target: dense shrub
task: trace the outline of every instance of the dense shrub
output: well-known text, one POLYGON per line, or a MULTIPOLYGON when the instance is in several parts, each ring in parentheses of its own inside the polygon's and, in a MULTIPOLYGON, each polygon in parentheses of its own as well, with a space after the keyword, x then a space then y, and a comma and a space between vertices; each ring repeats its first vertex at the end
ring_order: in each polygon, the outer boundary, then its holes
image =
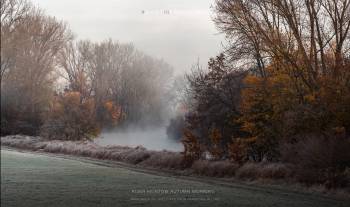
POLYGON ((239 167, 240 166, 236 164, 228 161, 229 160, 222 161, 218 161, 200 160, 196 160, 191 167, 191 169, 193 169, 196 174, 207 176, 224 177, 229 176, 227 177, 232 177, 234 176, 236 171, 239 167))
POLYGON ((261 163, 248 162, 241 167, 237 170, 236 175, 238 178, 251 180, 260 179, 287 179, 293 176, 293 171, 292 167, 282 163, 269 163, 259 162, 261 163))
MULTIPOLYGON (((228 146, 229 158, 234 161, 240 164, 242 164, 248 160, 247 145, 247 143, 248 145, 250 140, 238 138, 236 138, 232 140, 232 143, 229 143, 228 146)), ((252 141, 254 141, 253 139, 252 141)))
POLYGON ((204 151, 211 151, 218 158, 224 157, 228 154, 227 149, 227 144, 231 142, 232 137, 238 137, 242 135, 242 131, 240 129, 240 124, 236 121, 240 114, 239 110, 240 94, 242 86, 242 81, 247 73, 235 70, 227 63, 229 62, 228 57, 223 54, 221 54, 216 57, 209 60, 207 69, 203 69, 200 67, 195 68, 192 73, 187 75, 188 87, 187 94, 190 100, 187 107, 189 111, 186 115, 186 128, 191 131, 191 133, 197 137, 197 142, 202 146, 204 151), (213 133, 221 136, 213 136, 213 133))
POLYGON ((92 99, 84 100, 78 92, 66 92, 56 96, 47 115, 46 119, 41 129, 41 135, 46 138, 51 139, 76 140, 86 138, 90 138, 97 135, 99 131, 98 125, 95 120, 95 107, 94 103, 92 99))
POLYGON ((164 151, 160 152, 153 152, 149 158, 140 163, 140 165, 145 166, 153 167, 157 168, 172 169, 182 169, 183 165, 183 155, 179 153, 173 152, 164 151))
POLYGON ((286 162, 294 164, 296 167, 296 178, 301 182, 309 184, 321 183, 322 184, 329 188, 338 187, 344 187, 349 185, 349 181, 346 174, 350 166, 350 138, 343 136, 309 136, 294 143, 283 144, 281 148, 282 160, 286 162))
POLYGON ((199 159, 201 157, 203 150, 203 148, 199 142, 198 137, 195 136, 189 129, 185 129, 184 132, 182 140, 181 140, 184 146, 184 157, 183 166, 186 168, 191 166, 195 160, 199 159))

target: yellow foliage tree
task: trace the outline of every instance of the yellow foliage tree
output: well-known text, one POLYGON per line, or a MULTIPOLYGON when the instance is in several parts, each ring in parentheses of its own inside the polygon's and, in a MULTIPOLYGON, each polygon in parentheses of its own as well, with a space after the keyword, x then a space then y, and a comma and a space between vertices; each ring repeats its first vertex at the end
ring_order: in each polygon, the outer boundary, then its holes
POLYGON ((219 130, 218 128, 214 127, 213 126, 210 132, 210 135, 209 135, 211 143, 212 144, 209 150, 215 159, 221 159, 223 154, 223 150, 221 145, 222 135, 219 130))
POLYGON ((201 148, 197 138, 189 129, 185 129, 183 135, 183 139, 181 140, 184 146, 184 154, 185 158, 192 160, 200 158, 201 154, 201 148))
MULTIPOLYGON (((242 116, 239 119, 242 125, 242 130, 249 135, 245 138, 250 140, 243 145, 249 148, 247 151, 254 160, 271 159, 277 156, 277 147, 278 143, 288 129, 283 124, 287 111, 290 111, 304 99, 305 88, 303 88, 297 80, 293 80, 285 70, 280 70, 278 64, 274 63, 267 67, 267 73, 266 77, 261 77, 251 74, 246 77, 244 81, 245 87, 242 91, 242 98, 240 108, 242 116)), ((239 146, 243 146, 241 143, 239 146)))
POLYGON ((89 139, 98 135, 100 131, 100 127, 95 120, 95 103, 93 99, 87 99, 83 100, 79 92, 67 92, 57 95, 53 100, 45 121, 41 129, 41 135, 47 138, 52 139, 77 140, 88 138, 89 139))
POLYGON ((104 103, 104 107, 106 111, 107 112, 105 116, 107 116, 106 119, 108 119, 111 125, 115 125, 119 122, 122 117, 122 112, 121 107, 113 103, 113 101, 107 101, 104 103))

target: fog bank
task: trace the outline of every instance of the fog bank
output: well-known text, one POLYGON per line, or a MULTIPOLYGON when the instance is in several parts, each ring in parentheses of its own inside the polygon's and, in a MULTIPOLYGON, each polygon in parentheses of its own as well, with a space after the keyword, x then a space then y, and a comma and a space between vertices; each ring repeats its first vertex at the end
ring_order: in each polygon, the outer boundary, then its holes
POLYGON ((165 125, 160 127, 150 127, 146 128, 138 127, 129 127, 126 129, 120 129, 112 131, 108 131, 102 132, 100 136, 95 139, 95 143, 102 146, 113 145, 129 146, 131 147, 142 146, 150 150, 158 150, 179 151, 183 151, 183 146, 180 142, 176 142, 176 141, 169 138, 166 133, 166 129, 165 125))

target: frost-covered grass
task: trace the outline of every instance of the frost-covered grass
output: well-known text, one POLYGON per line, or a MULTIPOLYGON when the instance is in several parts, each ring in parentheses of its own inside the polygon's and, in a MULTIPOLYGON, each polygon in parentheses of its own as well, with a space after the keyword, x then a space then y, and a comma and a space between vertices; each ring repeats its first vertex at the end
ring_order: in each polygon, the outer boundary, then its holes
MULTIPOLYGON (((207 176, 220 177, 231 177, 235 176, 237 169, 241 178, 248 178, 250 174, 252 178, 257 178, 260 174, 264 177, 270 166, 264 166, 264 173, 261 172, 260 166, 254 166, 257 164, 250 163, 247 167, 243 166, 240 170, 238 165, 227 160, 221 161, 198 160, 193 163, 191 167, 184 169, 183 160, 183 154, 179 152, 164 151, 158 151, 148 150, 141 146, 135 147, 118 146, 114 145, 106 146, 101 146, 89 141, 77 141, 45 140, 39 137, 35 137, 19 135, 1 137, 1 144, 7 146, 35 151, 40 151, 52 153, 57 153, 89 157, 97 159, 110 160, 118 161, 138 165, 145 167, 149 167, 161 169, 180 170, 187 170, 195 174, 207 176), (255 172, 245 172, 250 171, 257 171, 255 172)), ((288 170, 279 166, 278 166, 277 171, 288 170)), ((271 164, 270 168, 275 168, 271 164)), ((285 172, 279 172, 282 174, 285 172)), ((269 170, 273 171, 274 169, 269 170)))
MULTIPOLYGON (((200 160, 194 161, 192 165, 185 167, 182 152, 162 151, 158 151, 148 150, 140 146, 136 147, 116 146, 102 146, 90 141, 77 141, 45 140, 39 137, 35 137, 20 135, 1 137, 1 145, 6 146, 34 151, 38 151, 52 153, 58 153, 77 156, 82 156, 96 159, 116 161, 138 166, 144 168, 151 168, 157 170, 166 170, 171 171, 177 174, 190 175, 197 175, 213 177, 223 177, 235 180, 257 181, 261 182, 298 184, 294 177, 294 166, 282 163, 247 163, 242 166, 240 166, 227 160, 216 161, 210 160, 200 160)), ((350 191, 346 193, 350 195, 350 191)))
POLYGON ((198 160, 194 162, 191 166, 184 169, 183 160, 183 154, 179 152, 164 151, 158 151, 148 150, 140 146, 136 147, 116 146, 102 146, 90 141, 79 141, 45 140, 39 137, 35 137, 19 135, 1 137, 1 144, 7 146, 35 151, 40 151, 52 153, 57 153, 89 157, 97 159, 110 160, 128 163, 138 165, 144 167, 149 167, 159 169, 177 170, 181 171, 185 170, 193 174, 215 177, 233 177, 237 174, 238 177, 243 179, 276 178, 276 179, 285 178, 291 169, 282 164, 269 163, 261 164, 249 163, 241 167, 227 160, 220 161, 198 160))
POLYGON ((150 206, 154 207, 173 206, 257 206, 261 207, 268 206, 299 207, 305 206, 310 207, 347 206, 343 200, 335 200, 312 194, 302 194, 289 191, 271 189, 267 187, 261 188, 254 188, 250 186, 239 185, 227 186, 206 183, 199 181, 181 179, 138 172, 118 167, 107 167, 82 161, 47 156, 34 153, 26 153, 1 149, 1 206, 31 207, 46 206, 54 207, 101 206, 116 206, 120 207, 135 206, 150 206), (192 193, 160 193, 165 190, 176 192, 180 190, 193 190, 192 193), (198 193, 200 191, 210 191, 210 194, 198 193), (151 190, 146 193, 142 193, 143 190, 151 190))
MULTIPOLYGON (((114 146, 100 146, 90 141, 72 141, 52 140, 48 141, 43 139, 39 137, 35 137, 19 135, 1 137, 1 145, 6 146, 36 151, 40 151, 54 153, 60 153, 65 154, 82 156, 94 158, 99 159, 119 161, 128 163, 133 164, 138 164, 148 159, 153 160, 157 162, 157 158, 159 157, 163 159, 167 157, 170 159, 174 159, 174 157, 165 156, 160 156, 159 153, 166 155, 170 153, 178 155, 177 159, 181 160, 182 158, 179 153, 171 152, 164 151, 160 152, 148 150, 140 146, 136 147, 114 146)), ((156 163, 147 163, 152 166, 167 167, 168 165, 168 160, 164 161, 166 162, 156 163)), ((179 168, 179 166, 169 166, 170 167, 174 167, 179 168)), ((181 163, 177 160, 178 164, 181 163)))
POLYGON ((81 156, 89 157, 97 159, 110 160, 128 163, 138 165, 145 167, 150 167, 159 169, 182 170, 187 170, 194 174, 215 177, 236 177, 240 179, 252 180, 259 179, 287 179, 292 176, 293 170, 292 166, 280 163, 247 163, 242 166, 240 166, 227 160, 220 161, 202 160, 198 160, 193 163, 191 167, 184 169, 183 164, 183 156, 180 152, 162 151, 158 151, 148 150, 141 146, 136 147, 118 146, 116 145, 102 146, 90 141, 77 141, 45 140, 39 137, 26 136, 22 135, 15 135, 11 136, 1 137, 1 145, 23 149, 53 153, 57 153, 81 156))

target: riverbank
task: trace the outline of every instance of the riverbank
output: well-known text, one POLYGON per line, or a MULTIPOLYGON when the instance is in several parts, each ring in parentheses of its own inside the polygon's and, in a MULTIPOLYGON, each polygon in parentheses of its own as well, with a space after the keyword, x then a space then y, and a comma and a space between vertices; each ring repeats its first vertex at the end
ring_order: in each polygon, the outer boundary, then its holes
POLYGON ((200 178, 193 180, 183 177, 155 174, 142 172, 117 165, 108 164, 103 161, 96 163, 91 160, 68 155, 46 154, 38 152, 21 152, 2 148, 1 153, 1 169, 2 173, 1 180, 1 205, 8 206, 93 206, 135 206, 256 206, 270 206, 297 207, 309 206, 326 207, 335 206, 344 207, 348 205, 349 201, 330 198, 316 194, 295 192, 286 190, 267 187, 255 187, 250 185, 238 184, 224 185, 214 181, 209 183, 200 178))
POLYGON ((218 161, 200 160, 196 161, 189 167, 185 168, 182 163, 184 158, 180 152, 162 151, 156 151, 148 150, 140 146, 136 147, 110 146, 103 147, 89 141, 60 141, 56 140, 52 141, 45 140, 39 137, 35 137, 16 135, 14 136, 1 137, 1 145, 5 147, 33 151, 41 153, 48 153, 61 154, 92 159, 97 162, 102 161, 112 163, 118 163, 133 168, 141 170, 148 170, 159 173, 159 172, 177 176, 189 176, 196 177, 201 176, 205 179, 209 180, 216 179, 223 183, 241 183, 265 186, 271 186, 277 188, 287 188, 295 191, 312 192, 321 193, 328 196, 339 198, 350 198, 349 189, 341 189, 331 190, 327 189, 322 186, 305 186, 296 182, 293 178, 293 166, 280 163, 248 163, 242 166, 236 164, 228 161, 218 161))

